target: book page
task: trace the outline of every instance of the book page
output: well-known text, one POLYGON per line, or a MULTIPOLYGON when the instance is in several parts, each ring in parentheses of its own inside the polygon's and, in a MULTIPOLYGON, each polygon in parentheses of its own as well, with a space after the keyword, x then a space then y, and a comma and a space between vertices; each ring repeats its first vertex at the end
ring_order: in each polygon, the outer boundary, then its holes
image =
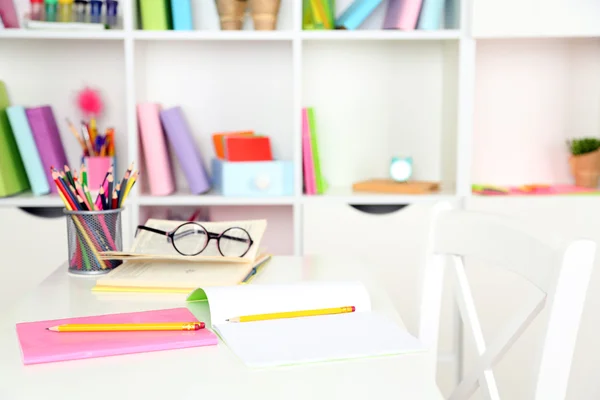
POLYGON ((286 284, 278 285, 272 284, 220 287, 203 287, 195 291, 188 297, 188 301, 197 301, 208 298, 212 326, 227 323, 226 319, 255 314, 294 311, 349 306, 356 306, 356 312, 363 311, 370 311, 371 307, 369 295, 363 284, 359 282, 305 282, 307 283, 286 284))
MULTIPOLYGON (((177 251, 167 236, 146 230, 139 230, 129 251, 116 252, 112 251, 102 252, 103 258, 130 260, 150 260, 155 259, 169 260, 202 261, 251 262, 255 260, 267 225, 267 220, 246 220, 244 221, 207 222, 199 222, 209 233, 220 234, 233 227, 238 227, 247 231, 253 243, 243 257, 235 256, 228 256, 227 250, 235 250, 228 246, 232 241, 224 240, 220 241, 221 249, 225 256, 219 252, 216 239, 209 240, 205 249, 197 255, 193 256, 182 255, 177 251)), ((144 226, 163 231, 170 232, 176 229, 186 221, 149 219, 144 226)), ((206 239, 206 235, 198 235, 198 241, 201 245, 206 239)), ((233 241, 234 244, 241 245, 241 243, 233 241)), ((186 240, 193 240, 189 235, 186 240)), ((176 236, 176 245, 178 240, 176 236)))
POLYGON ((381 356, 425 351, 426 347, 416 338, 386 316, 373 312, 354 312, 356 313, 238 323, 227 323, 216 326, 215 330, 233 352, 249 367, 269 367, 355 358, 381 356))
POLYGON ((225 285, 236 285, 245 279, 253 268, 255 263, 196 263, 172 261, 168 262, 131 260, 118 267, 105 276, 97 279, 96 286, 143 287, 183 288, 192 290, 200 286, 225 285))

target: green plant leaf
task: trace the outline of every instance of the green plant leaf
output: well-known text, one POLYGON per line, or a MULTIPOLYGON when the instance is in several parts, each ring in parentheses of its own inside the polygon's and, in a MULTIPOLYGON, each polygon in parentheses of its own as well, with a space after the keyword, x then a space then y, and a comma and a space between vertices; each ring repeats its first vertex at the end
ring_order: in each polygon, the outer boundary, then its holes
POLYGON ((566 142, 572 155, 581 155, 593 152, 600 149, 600 139, 591 137, 585 137, 587 138, 574 139, 566 142))

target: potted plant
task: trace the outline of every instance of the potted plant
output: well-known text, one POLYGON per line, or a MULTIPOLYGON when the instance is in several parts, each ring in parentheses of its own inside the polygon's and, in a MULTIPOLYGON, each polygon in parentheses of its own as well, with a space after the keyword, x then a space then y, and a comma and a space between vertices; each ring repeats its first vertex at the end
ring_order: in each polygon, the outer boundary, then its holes
POLYGON ((222 30, 241 30, 242 28, 247 7, 247 0, 216 0, 216 5, 220 20, 220 25, 222 30))
POLYGON ((600 175, 600 139, 589 137, 574 139, 567 142, 571 155, 569 161, 571 173, 575 179, 575 185, 588 188, 597 188, 600 175))

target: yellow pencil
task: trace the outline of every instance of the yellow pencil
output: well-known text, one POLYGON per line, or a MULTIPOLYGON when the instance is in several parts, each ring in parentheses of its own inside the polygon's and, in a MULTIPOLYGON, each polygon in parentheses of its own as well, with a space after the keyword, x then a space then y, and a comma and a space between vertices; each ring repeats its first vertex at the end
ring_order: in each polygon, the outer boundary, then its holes
POLYGON ((309 310, 285 312, 260 314, 245 316, 227 319, 230 322, 245 322, 276 319, 302 317, 324 315, 338 314, 354 312, 356 308, 353 306, 341 307, 309 310))
POLYGON ((190 331, 199 330, 205 328, 204 322, 173 322, 169 323, 165 322, 159 322, 155 323, 136 323, 114 324, 65 324, 47 328, 47 330, 58 332, 110 332, 133 331, 190 331))

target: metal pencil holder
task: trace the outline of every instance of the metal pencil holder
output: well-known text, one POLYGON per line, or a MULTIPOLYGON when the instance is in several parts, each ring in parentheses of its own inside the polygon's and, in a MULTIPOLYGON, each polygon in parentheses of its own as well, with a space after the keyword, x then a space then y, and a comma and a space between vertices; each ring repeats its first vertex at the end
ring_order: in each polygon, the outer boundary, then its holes
POLYGON ((63 210, 67 218, 68 247, 69 263, 68 271, 73 274, 88 275, 106 274, 123 262, 119 260, 101 260, 100 251, 122 251, 122 233, 121 214, 124 208, 96 211, 77 211, 63 210))

